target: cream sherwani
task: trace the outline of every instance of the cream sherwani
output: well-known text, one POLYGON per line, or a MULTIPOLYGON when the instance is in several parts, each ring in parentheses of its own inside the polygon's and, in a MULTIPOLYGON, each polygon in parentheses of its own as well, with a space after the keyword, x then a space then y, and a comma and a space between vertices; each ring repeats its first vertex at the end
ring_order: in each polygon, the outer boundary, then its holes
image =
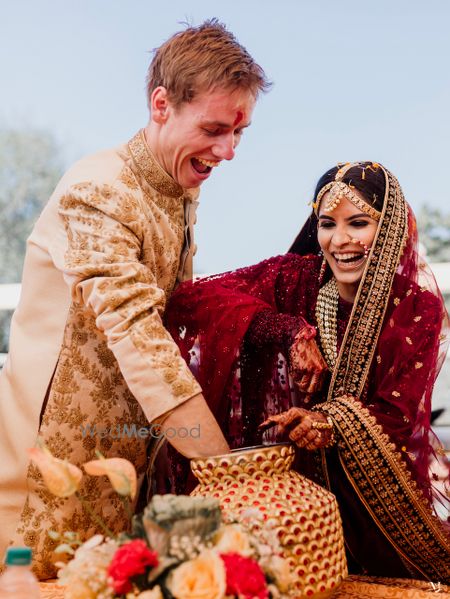
MULTIPOLYGON (((107 457, 122 456, 134 462, 141 483, 146 467, 146 451, 149 439, 133 435, 113 434, 122 426, 141 428, 201 391, 161 320, 167 298, 177 281, 192 276, 192 228, 196 206, 196 192, 182 189, 154 160, 141 130, 127 145, 83 159, 72 167, 61 180, 29 238, 23 276, 22 296, 12 321, 10 353, 0 376, 0 545, 1 554, 10 542, 32 546, 39 578, 55 576, 51 552, 56 544, 47 535, 48 529, 82 531, 89 537, 96 529, 77 498, 59 499, 47 492, 36 468, 29 464, 26 448, 34 446, 38 432, 54 455, 79 465, 95 457, 96 447, 107 457), (112 433, 89 434, 96 429, 112 433)), ((125 515, 106 477, 84 477, 80 491, 115 532, 126 526, 125 515)))

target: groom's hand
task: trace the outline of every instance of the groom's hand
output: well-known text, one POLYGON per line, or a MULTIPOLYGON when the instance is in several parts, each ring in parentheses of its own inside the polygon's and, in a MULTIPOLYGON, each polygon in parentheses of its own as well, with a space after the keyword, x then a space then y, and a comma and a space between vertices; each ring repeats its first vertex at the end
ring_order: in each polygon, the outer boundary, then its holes
POLYGON ((183 455, 188 458, 207 457, 228 453, 230 449, 220 427, 201 393, 185 402, 173 410, 160 424, 160 429, 162 436, 170 428, 171 435, 167 435, 167 440, 183 455), (197 435, 184 435, 185 429, 199 431, 197 435), (178 430, 183 430, 183 436, 177 434, 178 430))

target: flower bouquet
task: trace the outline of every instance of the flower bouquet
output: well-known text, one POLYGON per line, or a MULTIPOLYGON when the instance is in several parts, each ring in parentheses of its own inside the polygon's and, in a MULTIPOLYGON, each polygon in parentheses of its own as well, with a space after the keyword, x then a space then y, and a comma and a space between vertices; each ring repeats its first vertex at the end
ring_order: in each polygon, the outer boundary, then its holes
MULTIPOLYGON (((73 558, 67 563, 58 562, 58 578, 65 587, 65 599, 113 599, 117 598, 162 599, 253 599, 286 598, 291 596, 292 575, 287 561, 280 556, 281 552, 276 532, 261 522, 262 514, 257 510, 246 510, 239 515, 239 524, 231 514, 223 515, 217 500, 209 497, 155 495, 142 513, 132 517, 131 531, 114 537, 98 519, 87 501, 80 497, 84 507, 104 530, 104 535, 98 534, 83 543, 79 539, 78 534, 70 531, 64 533, 50 532, 52 538, 60 542, 56 552, 69 554, 73 558)), ((76 493, 83 473, 75 466, 53 457, 47 449, 41 446, 30 450, 31 457, 40 469, 45 483, 51 492, 62 498, 76 493)), ((106 459, 99 455, 99 459, 84 464, 85 471, 92 475, 107 475, 113 487, 126 502, 136 494, 136 473, 131 463, 121 458, 106 459)))

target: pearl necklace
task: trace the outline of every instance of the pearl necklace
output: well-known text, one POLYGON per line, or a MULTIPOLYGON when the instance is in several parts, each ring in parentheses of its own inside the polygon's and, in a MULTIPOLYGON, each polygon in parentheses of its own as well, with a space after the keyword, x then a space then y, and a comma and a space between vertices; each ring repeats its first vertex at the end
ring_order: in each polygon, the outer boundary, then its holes
POLYGON ((331 372, 334 368, 337 360, 337 316, 339 297, 339 293, 336 280, 334 277, 324 285, 319 291, 317 300, 315 313, 320 335, 320 340, 326 362, 331 372))

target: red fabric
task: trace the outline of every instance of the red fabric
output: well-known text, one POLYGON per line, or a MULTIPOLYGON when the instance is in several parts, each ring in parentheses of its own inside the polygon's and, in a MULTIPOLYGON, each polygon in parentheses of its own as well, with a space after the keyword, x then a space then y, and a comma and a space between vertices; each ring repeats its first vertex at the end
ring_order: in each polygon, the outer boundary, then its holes
MULTIPOLYGON (((290 257, 280 256, 262 262, 257 265, 221 275, 206 278, 193 283, 186 283, 180 286, 172 296, 165 314, 166 325, 180 348, 183 356, 200 382, 204 393, 213 412, 220 421, 227 416, 228 408, 227 403, 221 400, 239 353, 239 348, 255 315, 269 309, 274 312, 286 313, 290 312, 284 304, 286 293, 290 296, 289 290, 297 283, 297 277, 291 270, 290 257)), ((295 316, 302 316, 301 310, 295 316)))
MULTIPOLYGON (((321 259, 318 255, 299 256, 295 254, 286 254, 240 270, 181 286, 172 297, 166 316, 167 325, 203 388, 205 396, 232 447, 241 447, 277 440, 274 429, 267 431, 262 439, 256 428, 267 416, 287 409, 293 405, 309 408, 326 400, 326 389, 313 397, 306 397, 297 392, 289 378, 283 344, 271 318, 269 328, 275 332, 264 337, 258 329, 256 333, 250 325, 256 314, 257 329, 269 310, 286 322, 286 316, 301 318, 314 325, 321 259)), ((391 290, 389 302, 364 395, 361 399, 408 461, 413 476, 427 497, 432 497, 432 487, 429 475, 429 465, 434 452, 430 426, 431 398, 434 382, 445 354, 440 335, 446 332, 447 317, 443 301, 431 272, 419 260, 417 250, 417 233, 414 217, 410 211, 409 234, 391 290)), ((351 311, 351 305, 341 300, 338 311, 338 347, 342 341, 351 311)), ((177 470, 178 482, 183 479, 177 470)), ((178 485, 178 492, 187 490, 178 485)))
POLYGON ((251 323, 246 336, 248 341, 252 346, 260 348, 265 346, 270 343, 275 343, 280 345, 285 351, 289 351, 289 349, 293 343, 297 334, 301 328, 305 329, 302 333, 307 336, 305 338, 310 339, 315 337, 315 329, 308 326, 304 318, 290 315, 291 314, 279 314, 270 309, 267 309, 256 314, 251 323))
MULTIPOLYGON (((389 305, 375 355, 365 403, 409 462, 414 478, 428 497, 438 498, 439 491, 434 489, 429 474, 430 462, 435 455, 434 448, 437 443, 430 424, 432 395, 434 384, 446 354, 448 343, 448 317, 443 299, 431 270, 418 253, 417 225, 412 211, 409 207, 408 237, 391 291, 389 305)), ((444 462, 448 482, 449 464, 444 462)))

